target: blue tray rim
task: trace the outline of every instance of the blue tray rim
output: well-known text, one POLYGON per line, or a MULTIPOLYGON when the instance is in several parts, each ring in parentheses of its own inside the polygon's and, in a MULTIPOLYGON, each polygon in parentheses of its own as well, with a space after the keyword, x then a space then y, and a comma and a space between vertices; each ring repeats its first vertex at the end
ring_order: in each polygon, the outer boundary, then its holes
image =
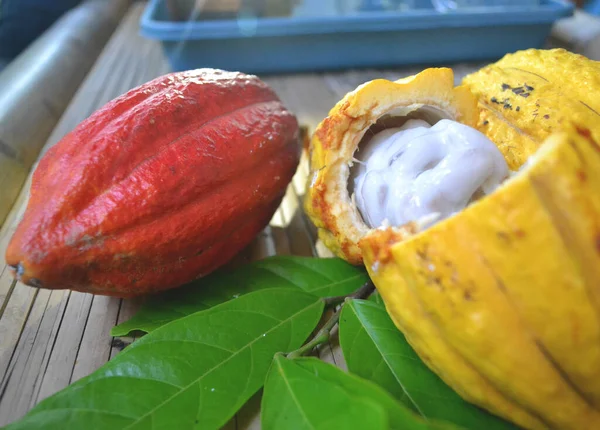
POLYGON ((573 4, 565 0, 549 0, 537 7, 521 6, 506 8, 498 8, 490 7, 485 10, 470 10, 441 13, 430 10, 414 10, 400 13, 380 12, 370 12, 336 18, 332 17, 296 17, 292 19, 285 17, 275 17, 271 18, 203 21, 181 22, 161 21, 154 19, 162 0, 151 0, 144 10, 140 20, 141 33, 144 37, 165 41, 179 41, 184 38, 191 41, 199 40, 234 39, 249 37, 273 37, 339 33, 353 33, 383 31, 400 31, 425 29, 438 30, 446 28, 467 27, 480 27, 510 25, 550 24, 560 18, 572 15, 575 8, 573 4))

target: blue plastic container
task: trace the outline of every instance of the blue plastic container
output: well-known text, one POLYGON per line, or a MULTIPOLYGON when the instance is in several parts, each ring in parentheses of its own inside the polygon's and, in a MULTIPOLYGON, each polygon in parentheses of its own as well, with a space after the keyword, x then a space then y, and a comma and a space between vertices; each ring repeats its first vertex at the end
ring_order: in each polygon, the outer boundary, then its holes
POLYGON ((160 40, 173 70, 177 71, 202 67, 211 67, 259 74, 318 71, 348 68, 385 67, 414 64, 445 64, 462 61, 497 59, 508 52, 542 46, 555 20, 573 14, 573 5, 563 0, 540 0, 540 6, 466 9, 443 13, 437 12, 429 2, 420 0, 419 7, 404 12, 389 12, 373 11, 335 16, 302 16, 279 18, 240 18, 233 20, 174 22, 169 20, 164 0, 151 0, 141 19, 141 32, 145 37, 160 40))
POLYGON ((594 15, 600 16, 600 0, 589 0, 585 3, 584 10, 587 12, 594 15))

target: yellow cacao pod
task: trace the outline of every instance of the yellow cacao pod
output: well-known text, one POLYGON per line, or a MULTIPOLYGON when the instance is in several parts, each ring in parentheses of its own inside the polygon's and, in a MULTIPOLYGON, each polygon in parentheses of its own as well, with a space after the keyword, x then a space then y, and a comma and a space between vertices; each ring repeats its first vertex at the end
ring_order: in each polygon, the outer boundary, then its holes
MULTIPOLYGON (((347 126, 336 129, 325 123, 335 121, 342 105, 337 104, 311 142, 313 181, 308 186, 306 210, 321 230, 320 237, 338 255, 355 263, 362 260, 384 301, 388 313, 425 363, 462 397, 527 429, 600 429, 600 115, 600 67, 597 63, 563 50, 529 50, 512 54, 466 77, 460 87, 445 90, 443 97, 457 91, 461 97, 451 98, 456 120, 479 130, 495 143, 513 172, 495 191, 474 201, 463 210, 427 228, 420 230, 418 224, 357 229, 362 221, 347 189, 348 174, 338 172, 328 177, 328 160, 335 160, 338 165, 351 162, 363 136, 364 125, 353 131, 351 124, 374 124, 371 106, 376 106, 377 94, 361 94, 371 103, 354 109, 355 115, 347 126), (472 123, 471 94, 477 100, 476 120, 472 123), (338 189, 340 195, 323 198, 330 189, 338 189), (359 218, 350 230, 345 226, 359 218)), ((360 103, 357 95, 350 93, 345 99, 347 104, 360 103)), ((400 90, 396 97, 405 98, 400 90)))

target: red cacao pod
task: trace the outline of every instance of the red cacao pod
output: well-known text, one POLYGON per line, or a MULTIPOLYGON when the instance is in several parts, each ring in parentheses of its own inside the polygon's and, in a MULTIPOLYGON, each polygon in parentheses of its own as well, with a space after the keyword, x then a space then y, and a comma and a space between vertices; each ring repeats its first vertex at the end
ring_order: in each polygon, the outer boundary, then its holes
POLYGON ((65 288, 98 294, 129 297, 176 287, 208 273, 227 262, 256 236, 267 224, 278 206, 298 164, 300 151, 297 121, 267 85, 254 76, 211 69, 201 69, 165 75, 138 87, 110 102, 80 124, 44 155, 33 175, 29 203, 7 249, 6 259, 18 279, 31 286, 55 289, 65 288))

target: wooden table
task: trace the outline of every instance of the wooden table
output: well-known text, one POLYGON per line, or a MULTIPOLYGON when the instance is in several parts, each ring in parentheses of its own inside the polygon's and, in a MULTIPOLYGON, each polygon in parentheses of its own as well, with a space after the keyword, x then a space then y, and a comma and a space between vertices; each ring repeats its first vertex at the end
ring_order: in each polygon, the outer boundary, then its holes
MULTIPOLYGON (((21 417, 38 402, 78 379, 88 375, 121 351, 108 333, 115 324, 129 319, 140 305, 141 300, 125 300, 62 290, 52 291, 28 287, 14 281, 3 261, 0 271, 0 425, 4 425, 21 417)), ((138 35, 139 18, 145 4, 139 2, 130 9, 77 93, 46 144, 45 149, 52 145, 100 106, 131 88, 169 71, 159 45, 138 35)), ((300 122, 312 129, 344 94, 367 80, 380 77, 395 79, 415 73, 423 67, 409 69, 349 71, 342 73, 308 74, 265 77, 287 106, 296 113, 300 122)), ((248 261, 275 254, 314 255, 330 255, 315 239, 315 230, 299 208, 307 171, 307 160, 303 160, 281 206, 270 224, 238 258, 248 261)), ((25 208, 30 183, 29 179, 0 232, 0 253, 4 255, 7 244, 25 208)), ((258 413, 259 398, 255 397, 229 424, 226 428, 259 428, 258 413)), ((344 367, 341 352, 334 342, 319 351, 322 359, 344 367)), ((454 66, 457 81, 481 64, 454 66)), ((134 339, 122 339, 126 344, 134 339)))

